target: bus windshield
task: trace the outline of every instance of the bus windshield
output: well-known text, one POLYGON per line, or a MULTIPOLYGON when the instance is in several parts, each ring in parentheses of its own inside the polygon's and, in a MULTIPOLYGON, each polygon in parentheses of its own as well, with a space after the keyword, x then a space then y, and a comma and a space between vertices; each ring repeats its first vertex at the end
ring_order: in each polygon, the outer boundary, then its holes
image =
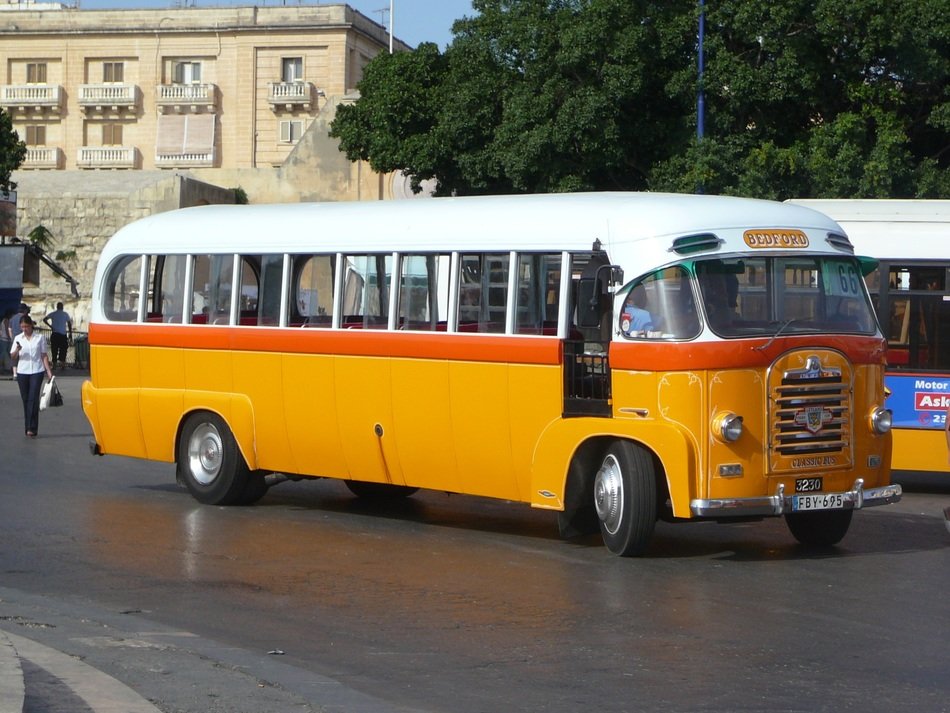
POLYGON ((693 339, 700 334, 702 320, 718 336, 726 338, 770 336, 801 333, 841 333, 874 334, 877 324, 863 282, 859 263, 855 258, 830 256, 754 256, 750 257, 698 260, 651 273, 631 283, 619 317, 620 332, 630 339, 651 338, 693 339), (694 275, 699 294, 695 300, 690 284, 694 275))

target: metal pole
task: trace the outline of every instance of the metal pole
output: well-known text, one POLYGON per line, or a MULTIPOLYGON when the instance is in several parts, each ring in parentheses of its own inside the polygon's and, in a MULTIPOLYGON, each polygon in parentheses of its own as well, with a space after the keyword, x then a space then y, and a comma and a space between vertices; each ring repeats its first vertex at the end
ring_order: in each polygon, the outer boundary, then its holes
POLYGON ((390 0, 389 19, 389 53, 392 54, 393 52, 393 38, 394 16, 394 0, 390 0))
POLYGON ((698 51, 698 88, 697 111, 697 139, 702 140, 704 136, 704 95, 703 84, 704 62, 704 41, 705 27, 704 8, 705 0, 699 0, 699 10, 698 51))

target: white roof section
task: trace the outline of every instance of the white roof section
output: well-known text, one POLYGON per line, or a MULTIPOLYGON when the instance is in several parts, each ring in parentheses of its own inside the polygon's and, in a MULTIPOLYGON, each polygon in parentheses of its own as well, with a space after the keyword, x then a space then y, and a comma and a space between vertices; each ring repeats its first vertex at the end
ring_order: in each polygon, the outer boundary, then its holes
POLYGON ((512 250, 588 250, 598 238, 610 255, 638 242, 637 251, 653 252, 655 264, 667 264, 677 257, 668 251, 675 237, 712 232, 727 242, 717 252, 746 251, 741 232, 750 229, 800 229, 808 233, 814 250, 836 252, 825 241, 827 234, 842 232, 832 220, 810 209, 775 202, 726 197, 651 193, 576 193, 564 194, 438 198, 415 201, 354 202, 195 207, 158 214, 127 225, 110 240, 101 257, 107 261, 117 254, 212 252, 401 252, 449 250, 507 251, 512 250))
POLYGON ((809 207, 822 212, 840 224, 854 245, 856 253, 882 259, 911 260, 946 260, 950 255, 950 200, 877 200, 867 199, 839 200, 797 199, 788 203, 809 207))

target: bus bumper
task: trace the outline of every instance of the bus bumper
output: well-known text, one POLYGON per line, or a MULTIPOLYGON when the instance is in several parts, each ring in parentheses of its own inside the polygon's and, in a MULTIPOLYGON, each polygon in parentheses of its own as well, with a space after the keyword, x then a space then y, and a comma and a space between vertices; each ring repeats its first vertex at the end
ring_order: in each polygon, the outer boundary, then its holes
MULTIPOLYGON (((715 517, 720 518, 754 516, 777 516, 791 512, 807 512, 819 510, 798 510, 796 506, 795 495, 785 495, 785 485, 779 483, 773 496, 750 498, 708 499, 695 499, 691 501, 690 508, 693 515, 699 517, 715 517)), ((856 509, 893 503, 901 500, 902 490, 901 485, 895 484, 864 490, 864 481, 860 478, 855 481, 851 490, 841 493, 840 505, 830 509, 856 509)), ((823 495, 835 496, 840 493, 828 493, 823 495)))

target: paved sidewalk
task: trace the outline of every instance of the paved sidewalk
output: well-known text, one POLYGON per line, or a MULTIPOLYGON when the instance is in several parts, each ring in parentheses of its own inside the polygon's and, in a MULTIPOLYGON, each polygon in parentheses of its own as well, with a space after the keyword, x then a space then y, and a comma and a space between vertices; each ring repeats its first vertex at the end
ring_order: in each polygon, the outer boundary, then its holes
POLYGON ((0 665, 0 670, 17 669, 8 675, 3 675, 0 681, 0 713, 79 713, 77 699, 92 713, 161 713, 158 709, 122 683, 73 657, 24 637, 9 633, 0 632, 6 643, 0 665), (25 678, 33 680, 32 686, 38 693, 27 698, 25 694, 25 678))
POLYGON ((0 630, 0 713, 22 713, 24 701, 24 682, 22 670, 17 651, 10 639, 4 631, 0 630))

